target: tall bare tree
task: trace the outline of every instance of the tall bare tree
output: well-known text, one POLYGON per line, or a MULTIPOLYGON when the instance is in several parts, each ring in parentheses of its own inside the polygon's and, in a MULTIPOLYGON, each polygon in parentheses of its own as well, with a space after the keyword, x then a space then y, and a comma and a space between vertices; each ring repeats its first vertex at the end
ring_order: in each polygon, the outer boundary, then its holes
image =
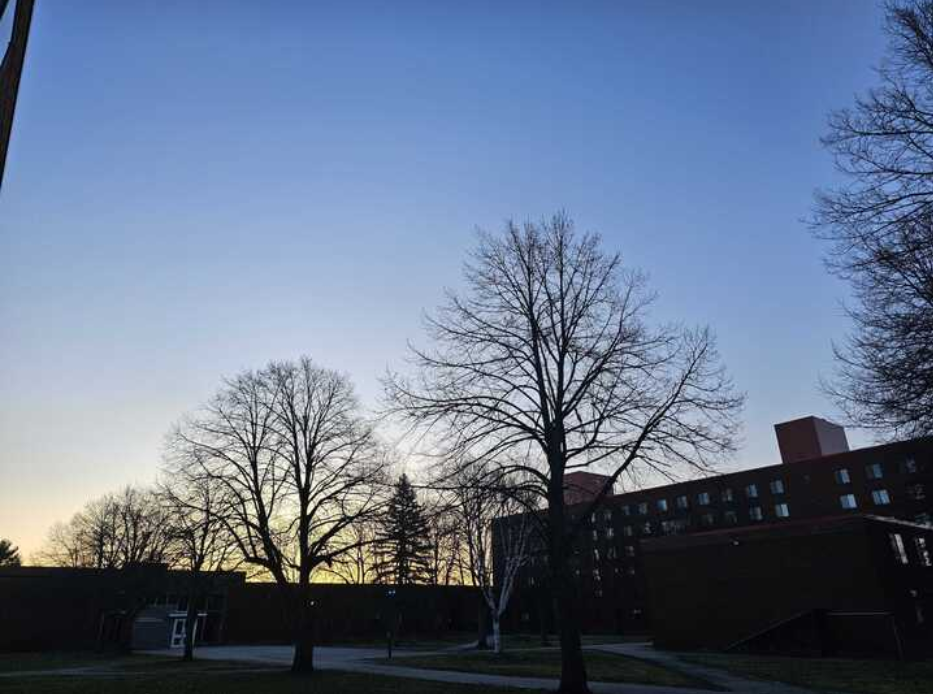
POLYGON ((855 302, 847 309, 855 328, 845 341, 833 346, 838 362, 838 376, 825 386, 852 423, 876 430, 880 436, 919 436, 933 433, 933 203, 933 0, 911 0, 887 4, 886 30, 889 36, 889 54, 879 70, 880 85, 855 101, 855 106, 832 113, 824 142, 847 181, 843 187, 818 193, 814 227, 817 236, 830 242, 829 268, 852 285, 855 302))
POLYGON ((734 447, 735 416, 742 403, 721 366, 709 330, 647 325, 647 312, 651 299, 641 275, 624 269, 619 255, 603 253, 598 235, 576 233, 569 218, 559 214, 546 223, 518 226, 510 222, 501 236, 483 234, 465 267, 463 292, 449 292, 446 304, 426 321, 434 348, 413 350, 416 373, 409 377, 391 373, 386 382, 390 410, 407 419, 413 426, 436 434, 437 452, 450 459, 486 461, 499 475, 523 475, 522 492, 543 499, 547 514, 535 515, 547 540, 549 576, 559 625, 562 663, 560 691, 578 693, 588 690, 576 605, 576 584, 567 564, 572 545, 588 512, 573 522, 564 511, 564 476, 572 470, 597 469, 609 475, 608 483, 589 505, 595 510, 620 475, 632 466, 651 467, 669 475, 679 465, 706 470, 734 447))
POLYGON ((233 570, 237 563, 234 542, 225 522, 227 503, 225 489, 217 479, 190 473, 192 465, 178 465, 178 459, 167 471, 158 493, 165 512, 165 530, 168 540, 167 558, 172 566, 187 572, 187 610, 185 626, 185 639, 182 660, 193 661, 196 626, 200 607, 205 604, 223 576, 221 572, 233 570))
POLYGON ((373 428, 363 419, 349 379, 304 357, 296 362, 272 363, 261 371, 244 373, 227 381, 205 409, 179 426, 170 439, 170 458, 188 460, 190 475, 220 482, 228 502, 224 520, 244 560, 268 573, 282 588, 295 638, 294 672, 313 671, 314 633, 310 584, 313 573, 345 557, 361 543, 348 530, 354 523, 371 518, 378 509, 383 483, 383 458, 377 454, 373 428))

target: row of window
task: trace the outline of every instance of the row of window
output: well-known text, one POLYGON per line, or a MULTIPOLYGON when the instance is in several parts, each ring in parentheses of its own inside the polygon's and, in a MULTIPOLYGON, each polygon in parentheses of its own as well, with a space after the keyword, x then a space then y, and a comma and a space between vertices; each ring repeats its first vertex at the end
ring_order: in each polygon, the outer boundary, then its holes
MULTIPOLYGON (((628 504, 621 506, 621 511, 624 516, 645 515, 649 514, 649 502, 641 502, 637 504, 628 504)), ((781 495, 785 493, 785 486, 783 480, 777 479, 770 482, 769 487, 772 495, 781 495)), ((687 495, 679 495, 674 500, 674 504, 677 509, 684 510, 690 508, 690 502, 687 495)), ((696 495, 696 505, 701 506, 708 506, 711 502, 711 496, 709 492, 701 492, 696 495)), ((749 484, 744 489, 745 497, 752 499, 759 498, 759 492, 757 484, 749 484)), ((735 501, 732 488, 725 488, 720 493, 720 500, 727 503, 735 501)), ((670 510, 669 499, 663 498, 655 501, 656 509, 660 512, 666 512, 670 510)), ((611 511, 605 511, 605 519, 608 523, 611 519, 611 511)), ((593 521, 597 520, 594 513, 593 521)))
MULTIPOLYGON (((900 563, 906 565, 910 563, 910 558, 907 552, 903 537, 900 533, 889 533, 889 538, 892 550, 896 560, 900 563)), ((933 560, 925 537, 920 536, 916 536, 912 539, 917 558, 921 566, 929 567, 933 565, 933 560)))
MULTIPOLYGON (((649 515, 650 503, 645 501, 637 504, 626 504, 620 507, 622 516, 649 515)), ((884 468, 882 463, 872 463, 865 466, 866 477, 870 480, 879 480, 884 478, 884 468)), ((842 485, 851 484, 851 476, 848 468, 839 468, 834 471, 834 476, 837 483, 842 485)), ((768 484, 771 495, 782 495, 787 492, 783 479, 774 479, 768 484)), ((919 469, 914 458, 908 458, 900 462, 901 473, 915 473, 919 469)), ((674 507, 679 510, 690 509, 690 499, 688 495, 681 495, 674 498, 674 507)), ((749 499, 756 499, 760 497, 758 485, 754 483, 744 486, 744 496, 749 499)), ((670 511, 671 505, 667 497, 653 501, 656 511, 663 513, 670 511)), ((709 506, 712 500, 710 492, 696 493, 695 502, 698 506, 709 506)), ((736 499, 732 488, 726 488, 720 491, 720 500, 725 503, 731 503, 736 499)), ((922 485, 912 485, 916 492, 910 495, 918 499, 926 498, 922 485)), ((603 515, 607 524, 612 518, 612 510, 606 510, 603 515)), ((596 517, 594 513, 591 521, 596 522, 596 517)))
MULTIPOLYGON (((872 480, 881 480, 884 476, 884 467, 882 463, 870 463, 865 466, 865 474, 867 479, 872 480)), ((899 468, 902 474, 912 474, 918 472, 918 467, 914 458, 907 458, 901 461, 899 468)), ((834 471, 835 480, 839 484, 851 484, 851 477, 848 468, 839 468, 834 471)))
MULTIPOLYGON (((658 523, 648 520, 638 526, 628 525, 622 526, 622 535, 626 537, 634 537, 639 530, 641 535, 652 535, 657 527, 662 535, 676 534, 687 531, 689 524, 688 519, 681 518, 663 520, 658 523)), ((781 502, 774 505, 774 517, 779 518, 790 518, 790 511, 789 504, 781 502)), ((710 512, 697 516, 701 527, 710 527, 716 524, 716 514, 710 512)), ((755 521, 763 520, 765 515, 763 508, 758 505, 748 507, 748 515, 750 520, 755 521)), ((738 513, 733 510, 724 510, 722 514, 723 522, 728 525, 734 525, 738 523, 738 513)), ((604 528, 604 538, 609 539, 615 538, 615 530, 611 525, 604 528)), ((598 528, 593 528, 591 532, 593 541, 600 539, 601 533, 598 528)))
MULTIPOLYGON (((885 506, 891 504, 891 497, 889 493, 886 489, 876 489, 871 492, 872 503, 876 506, 885 506)), ((839 497, 840 504, 843 509, 856 509, 858 505, 855 494, 844 494, 839 497)))

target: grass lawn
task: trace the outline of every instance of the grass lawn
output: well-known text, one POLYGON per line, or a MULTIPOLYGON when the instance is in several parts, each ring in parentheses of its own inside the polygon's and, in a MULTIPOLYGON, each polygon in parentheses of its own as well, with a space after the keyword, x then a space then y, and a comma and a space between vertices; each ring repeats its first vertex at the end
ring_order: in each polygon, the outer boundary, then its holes
POLYGON ((319 671, 310 677, 296 677, 281 669, 265 672, 214 672, 202 663, 185 664, 156 661, 147 668, 143 663, 134 663, 130 670, 97 675, 0 677, 0 691, 4 694, 392 694, 401 691, 412 694, 516 694, 516 689, 450 684, 362 674, 319 671))
MULTIPOLYGON (((632 641, 643 641, 651 639, 643 635, 623 636, 612 634, 588 634, 582 636, 581 640, 584 646, 595 645, 621 643, 632 641)), ((519 634, 503 634, 502 639, 505 648, 536 648, 542 646, 540 633, 521 633, 519 634)), ((559 643, 557 634, 550 634, 548 638, 548 644, 553 647, 557 647, 559 643)), ((475 641, 475 634, 471 640, 475 641)), ((488 643, 492 643, 491 636, 488 643)))
POLYGON ((46 670, 83 667, 107 667, 112 664, 128 665, 136 661, 151 662, 152 658, 148 659, 144 656, 121 656, 110 653, 82 652, 53 652, 51 653, 0 653, 0 673, 10 672, 46 670))
POLYGON ((779 681, 827 692, 849 692, 853 694, 930 694, 933 690, 933 662, 896 662, 867 660, 823 659, 706 654, 683 656, 684 660, 708 666, 721 668, 742 676, 752 678, 779 681))
MULTIPOLYGON (((378 660, 382 664, 429 669, 458 671, 511 676, 558 678, 560 674, 560 653, 556 650, 522 651, 506 651, 498 656, 493 653, 471 651, 454 654, 410 656, 378 660)), ((643 660, 607 653, 588 651, 585 656, 588 677, 592 681, 616 682, 715 689, 711 684, 675 670, 671 670, 643 660)))

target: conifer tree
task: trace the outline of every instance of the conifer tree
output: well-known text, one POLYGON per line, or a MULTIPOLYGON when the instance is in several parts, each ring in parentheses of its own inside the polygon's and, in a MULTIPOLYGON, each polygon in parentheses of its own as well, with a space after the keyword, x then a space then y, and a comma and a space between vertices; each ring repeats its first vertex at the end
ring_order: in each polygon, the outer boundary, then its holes
POLYGON ((400 585, 409 585, 426 582, 430 574, 431 545, 429 539, 429 526, 423 510, 418 501, 416 493, 407 476, 403 474, 395 485, 395 490, 382 519, 378 542, 376 571, 379 582, 400 585))

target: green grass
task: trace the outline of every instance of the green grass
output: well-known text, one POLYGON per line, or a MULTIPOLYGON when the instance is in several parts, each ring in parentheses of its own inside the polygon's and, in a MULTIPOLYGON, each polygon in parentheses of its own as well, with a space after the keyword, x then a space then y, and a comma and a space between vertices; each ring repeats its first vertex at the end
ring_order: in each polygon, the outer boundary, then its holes
POLYGON ((684 660, 702 665, 724 669, 738 675, 756 679, 779 681, 825 692, 848 692, 852 694, 930 694, 933 690, 933 662, 897 662, 870 660, 829 659, 706 654, 682 656, 684 660))
MULTIPOLYGON (((558 650, 538 650, 534 651, 506 651, 499 655, 488 652, 468 651, 455 654, 407 656, 377 661, 382 664, 425 669, 448 670, 510 676, 537 677, 558 679, 560 672, 560 655, 558 650)), ((669 669, 640 659, 594 651, 586 651, 585 658, 588 677, 591 681, 616 682, 714 689, 713 685, 678 671, 669 669)))
POLYGON ((432 682, 363 674, 322 671, 306 677, 294 676, 285 671, 265 672, 215 673, 200 671, 155 672, 101 676, 37 676, 16 678, 0 677, 0 691, 4 694, 394 694, 401 691, 411 694, 516 694, 518 690, 505 688, 432 682))

